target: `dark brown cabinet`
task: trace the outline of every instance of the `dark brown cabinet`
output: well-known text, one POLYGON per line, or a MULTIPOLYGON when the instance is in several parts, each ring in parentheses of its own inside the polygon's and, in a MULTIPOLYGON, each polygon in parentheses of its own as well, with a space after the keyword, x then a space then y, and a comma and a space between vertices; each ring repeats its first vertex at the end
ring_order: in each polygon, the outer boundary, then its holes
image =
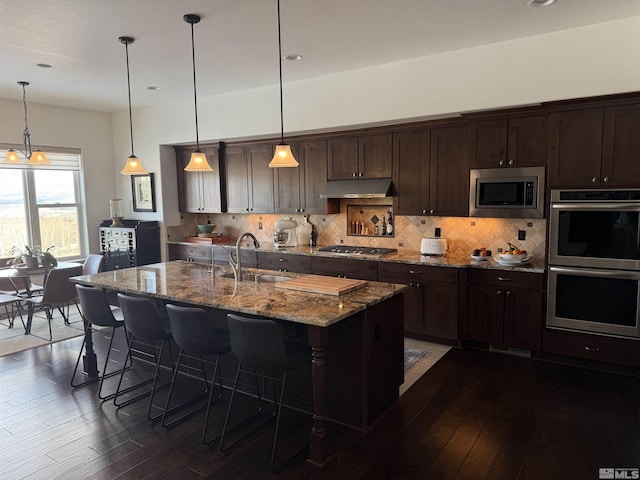
POLYGON ((225 203, 222 197, 222 191, 219 156, 219 149, 215 147, 202 147, 201 149, 206 155, 209 163, 214 170, 210 172, 185 172, 184 170, 190 159, 193 148, 176 148, 177 168, 179 199, 179 211, 187 213, 220 213, 224 211, 225 203))
POLYGON ((531 350, 540 350, 543 320, 544 288, 544 276, 540 274, 501 270, 477 270, 471 269, 468 275, 467 319, 461 333, 462 339, 487 343, 499 346, 515 347, 531 350))
POLYGON ((244 146, 226 146, 224 155, 227 192, 227 212, 232 213, 274 213, 274 181, 273 172, 268 165, 272 158, 275 147, 271 144, 256 144, 244 146))
POLYGON ((458 340, 459 294, 459 270, 454 268, 433 267, 418 265, 412 265, 388 262, 378 262, 378 281, 404 284, 410 287, 404 294, 404 331, 410 336, 422 336, 450 340, 458 340))
POLYGON ((346 278, 369 280, 376 281, 378 277, 377 270, 379 263, 375 261, 341 258, 318 256, 312 256, 312 273, 320 275, 335 276, 346 278))
POLYGON ((328 166, 328 180, 338 180, 362 178, 392 178, 392 134, 384 134, 366 135, 328 139, 327 144, 328 166))
POLYGON ((275 213, 299 213, 316 214, 339 213, 339 199, 323 199, 319 196, 326 187, 327 179, 327 140, 310 140, 291 144, 292 151, 299 164, 298 168, 279 168, 274 172, 275 188, 275 213))
POLYGON ((269 252, 265 252, 259 251, 257 254, 257 260, 258 268, 277 271, 301 273, 311 273, 312 269, 312 257, 307 255, 301 255, 285 253, 269 252))
POLYGON ((636 187, 640 182, 640 141, 640 104, 623 106, 555 112, 551 114, 551 124, 549 166, 549 181, 551 187, 569 187, 582 188, 591 186, 606 187, 636 187))
POLYGON ((544 115, 480 121, 472 123, 469 128, 469 168, 489 168, 512 167, 547 166, 548 116, 544 115))
POLYGON ((195 245, 173 244, 168 245, 169 260, 179 260, 190 261, 200 263, 211 263, 212 255, 212 247, 207 245, 195 245))
POLYGON ((393 180, 397 195, 394 200, 394 208, 397 215, 409 215, 467 216, 468 211, 468 196, 460 193, 468 192, 469 172, 466 145, 466 126, 452 126, 396 133, 393 138, 394 172, 393 180))
POLYGON ((469 170, 468 163, 467 143, 466 139, 467 129, 466 125, 431 128, 430 155, 430 167, 429 196, 430 200, 428 214, 442 216, 466 216, 468 212, 469 170))

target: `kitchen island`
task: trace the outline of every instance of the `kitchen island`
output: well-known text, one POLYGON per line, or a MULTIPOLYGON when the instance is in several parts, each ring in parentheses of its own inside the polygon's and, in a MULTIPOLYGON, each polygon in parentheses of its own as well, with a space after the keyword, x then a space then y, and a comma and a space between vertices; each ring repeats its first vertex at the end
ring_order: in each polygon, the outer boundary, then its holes
MULTIPOLYGON (((193 305, 223 313, 232 312, 275 319, 306 333, 302 338, 312 349, 311 375, 312 391, 308 400, 308 412, 313 415, 313 426, 309 436, 309 462, 323 466, 333 451, 330 431, 326 429, 326 420, 365 431, 397 400, 399 387, 403 380, 403 299, 401 294, 407 287, 403 285, 369 281, 361 288, 336 296, 277 288, 272 276, 268 281, 235 281, 228 268, 215 268, 211 274, 211 266, 181 261, 173 261, 71 278, 73 282, 136 295, 150 296, 163 302, 193 305)), ((271 275, 275 272, 256 269, 243 269, 244 272, 271 275)), ((304 405, 305 394, 297 391, 298 408, 304 405)), ((279 276, 295 278, 300 275, 278 272, 279 276)))

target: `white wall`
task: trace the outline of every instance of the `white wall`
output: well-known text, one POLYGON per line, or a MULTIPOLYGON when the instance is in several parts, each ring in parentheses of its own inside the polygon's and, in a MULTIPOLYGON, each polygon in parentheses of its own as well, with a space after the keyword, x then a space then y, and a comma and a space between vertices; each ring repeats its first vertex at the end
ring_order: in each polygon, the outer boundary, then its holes
MULTIPOLYGON (((354 126, 397 122, 468 111, 498 108, 554 100, 636 91, 640 90, 640 16, 627 19, 369 68, 284 85, 285 133, 298 133, 354 126)), ((86 168, 87 220, 91 231, 103 219, 108 217, 108 199, 118 195, 124 199, 124 213, 127 218, 162 221, 165 225, 178 225, 176 174, 172 150, 161 145, 195 142, 192 100, 133 111, 135 152, 156 178, 157 213, 133 213, 130 178, 119 174, 130 149, 127 111, 111 115, 29 104, 29 123, 35 144, 81 148, 86 168)), ((275 136, 279 134, 279 99, 277 85, 272 87, 198 99, 200 138, 204 140, 230 140, 244 137, 275 136)), ((22 102, 0 100, 0 142, 20 143, 22 131, 22 102)), ((98 241, 92 236, 91 250, 95 250, 98 241)))
MULTIPOLYGON (((80 148, 82 155, 84 169, 83 185, 86 193, 85 212, 89 235, 89 252, 99 252, 98 232, 97 227, 102 220, 109 218, 109 210, 108 199, 114 197, 115 187, 112 123, 110 114, 100 113, 28 103, 28 121, 33 146, 42 146, 45 151, 47 146, 80 148)), ((23 102, 0 99, 0 143, 15 145, 21 149, 24 124, 23 102)))
MULTIPOLYGON (((571 98, 575 98, 640 90, 640 16, 627 19, 385 65, 284 85, 285 132, 296 133, 368 124, 392 123, 408 119, 419 119, 459 112, 489 109, 571 98)), ((199 138, 209 140, 227 140, 245 137, 277 136, 279 131, 279 99, 277 85, 273 87, 199 99, 199 138)), ((160 176, 171 176, 157 182, 168 185, 175 183, 175 172, 166 151, 161 164, 159 144, 195 142, 192 100, 134 111, 134 125, 137 155, 144 159, 145 167, 160 176)), ((128 112, 114 114, 114 148, 117 159, 128 156, 128 112)), ((178 225, 179 219, 174 189, 163 193, 155 218, 163 220, 168 225, 178 225)), ((128 180, 120 177, 118 186, 125 198, 129 191, 128 180)))

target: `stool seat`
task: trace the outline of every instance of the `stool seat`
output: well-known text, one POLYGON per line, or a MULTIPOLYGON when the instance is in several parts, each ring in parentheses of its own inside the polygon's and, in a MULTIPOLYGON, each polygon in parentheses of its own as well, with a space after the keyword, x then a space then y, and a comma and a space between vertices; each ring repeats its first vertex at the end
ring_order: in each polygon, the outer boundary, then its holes
POLYGON ((204 309, 167 304, 166 308, 174 341, 181 347, 165 406, 162 422, 163 426, 170 427, 206 408, 202 436, 202 442, 208 445, 220 437, 207 438, 207 431, 211 407, 214 401, 222 397, 222 384, 220 379, 219 392, 218 398, 213 397, 216 375, 219 379, 219 367, 220 357, 230 351, 229 336, 227 332, 215 328, 215 324, 204 309), (202 379, 204 383, 204 391, 200 394, 179 405, 170 407, 172 396, 177 383, 179 368, 183 359, 191 359, 200 363, 202 379), (175 411, 184 409, 204 398, 208 398, 206 404, 196 409, 191 409, 177 418, 170 421, 169 419, 175 411), (213 365, 213 372, 210 386, 208 381, 205 364, 213 365), (213 361, 204 358, 208 356, 214 357, 213 361))
MULTIPOLYGON (((283 464, 277 467, 275 462, 278 434, 286 386, 287 372, 306 363, 311 355, 311 350, 308 346, 291 342, 286 342, 279 324, 274 320, 263 318, 251 318, 229 313, 227 317, 232 353, 238 358, 239 362, 220 442, 220 449, 224 451, 247 436, 251 431, 247 433, 229 445, 225 446, 224 442, 233 405, 233 401, 237 390, 240 372, 256 376, 256 389, 260 405, 256 414, 262 411, 262 400, 258 386, 257 377, 268 379, 274 382, 281 382, 279 401, 276 397, 276 389, 274 384, 274 399, 276 423, 271 456, 271 468, 275 473, 283 464), (268 371, 281 372, 281 378, 274 375, 267 374, 268 371)), ((237 427, 245 421, 237 423, 237 427)))

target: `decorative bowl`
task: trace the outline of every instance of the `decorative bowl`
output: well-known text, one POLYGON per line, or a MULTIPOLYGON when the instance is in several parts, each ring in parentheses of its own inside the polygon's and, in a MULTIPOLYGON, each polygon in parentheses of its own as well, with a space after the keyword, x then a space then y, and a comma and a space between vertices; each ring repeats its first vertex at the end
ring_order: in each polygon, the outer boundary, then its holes
POLYGON ((528 253, 512 254, 500 253, 500 258, 507 261, 521 261, 527 258, 528 253))
POLYGON ((202 233, 212 233, 215 229, 215 224, 205 224, 203 225, 197 225, 198 230, 202 233))

